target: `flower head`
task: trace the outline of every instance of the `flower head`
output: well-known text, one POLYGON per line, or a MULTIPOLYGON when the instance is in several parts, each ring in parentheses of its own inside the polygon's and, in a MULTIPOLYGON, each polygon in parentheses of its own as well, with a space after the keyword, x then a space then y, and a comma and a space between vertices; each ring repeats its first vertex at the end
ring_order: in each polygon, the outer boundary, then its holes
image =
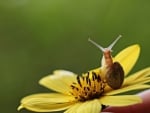
MULTIPOLYGON (((135 90, 150 88, 150 85, 146 84, 146 83, 150 82, 150 67, 144 69, 128 76, 127 75, 137 61, 140 52, 140 48, 139 45, 133 45, 128 47, 123 50, 113 58, 113 62, 119 62, 121 65, 124 71, 124 81, 120 87, 116 89, 111 88, 108 84, 105 75, 106 75, 106 71, 104 67, 103 62, 101 67, 96 69, 91 70, 86 73, 85 73, 80 76, 69 71, 61 70, 57 70, 51 75, 49 75, 41 79, 39 82, 41 85, 55 91, 56 92, 50 93, 45 93, 35 94, 25 97, 21 100, 21 104, 18 108, 18 110, 25 108, 32 111, 41 112, 52 112, 54 111, 67 110, 63 113, 100 113, 104 106, 125 106, 143 102, 139 96, 133 95, 128 94, 127 92, 135 90)), ((113 84, 116 82, 117 84, 116 80, 113 84)))

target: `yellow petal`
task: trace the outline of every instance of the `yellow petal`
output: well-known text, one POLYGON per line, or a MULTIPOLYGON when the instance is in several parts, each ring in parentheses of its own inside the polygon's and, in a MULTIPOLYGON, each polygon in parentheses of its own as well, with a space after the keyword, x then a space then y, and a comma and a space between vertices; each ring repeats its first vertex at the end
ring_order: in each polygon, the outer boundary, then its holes
POLYGON ((145 84, 150 82, 150 77, 143 77, 145 78, 140 78, 136 80, 135 80, 132 82, 124 84, 125 85, 132 85, 141 84, 145 84))
POLYGON ((125 106, 135 104, 143 102, 142 101, 140 97, 139 96, 131 95, 126 95, 122 96, 105 96, 101 98, 100 97, 100 101, 103 105, 114 106, 125 106))
POLYGON ((146 85, 138 84, 137 85, 125 86, 119 89, 110 91, 105 93, 104 95, 114 95, 118 94, 123 93, 134 90, 138 90, 143 89, 150 88, 150 85, 146 85))
POLYGON ((21 100, 21 103, 23 103, 29 100, 30 101, 32 99, 42 99, 40 100, 44 99, 48 99, 48 101, 50 101, 52 103, 61 103, 74 101, 74 97, 72 96, 62 94, 56 93, 41 93, 37 94, 33 94, 25 97, 21 100))
POLYGON ((18 110, 23 109, 21 108, 25 108, 32 111, 39 112, 47 112, 56 111, 63 110, 68 108, 74 103, 73 100, 74 102, 74 97, 69 96, 60 94, 53 93, 51 94, 52 93, 47 94, 49 93, 46 93, 42 94, 37 94, 31 95, 26 97, 21 100, 21 104, 18 108, 18 110))
POLYGON ((69 94, 70 89, 70 85, 76 80, 76 75, 74 73, 67 71, 61 70, 57 70, 56 72, 55 70, 53 75, 49 75, 43 78, 39 81, 40 84, 48 88, 61 93, 68 94, 69 94))
POLYGON ((77 103, 69 108, 69 109, 64 112, 65 113, 76 113, 76 110, 80 107, 82 103, 80 102, 78 103, 77 103))
POLYGON ((100 113, 101 109, 101 105, 98 99, 94 99, 96 100, 86 101, 84 102, 77 108, 75 113, 100 113))
POLYGON ((139 56, 140 50, 140 49, 139 45, 135 44, 137 45, 133 45, 128 47, 123 50, 118 54, 117 55, 114 59, 114 61, 116 61, 120 63, 123 67, 125 74, 126 76, 132 68, 136 62, 139 56))
POLYGON ((150 82, 150 77, 144 77, 146 78, 142 78, 137 80, 132 83, 133 84, 145 84, 150 82))
POLYGON ((96 99, 94 100, 82 102, 80 102, 76 104, 71 107, 65 112, 63 113, 100 113, 101 109, 101 105, 99 101, 99 100, 96 99))
POLYGON ((70 71, 64 70, 56 70, 52 73, 54 73, 54 75, 74 75, 74 73, 70 71))
POLYGON ((137 80, 139 80, 150 75, 150 67, 146 68, 135 73, 129 76, 125 79, 124 84, 125 85, 135 84, 137 80))

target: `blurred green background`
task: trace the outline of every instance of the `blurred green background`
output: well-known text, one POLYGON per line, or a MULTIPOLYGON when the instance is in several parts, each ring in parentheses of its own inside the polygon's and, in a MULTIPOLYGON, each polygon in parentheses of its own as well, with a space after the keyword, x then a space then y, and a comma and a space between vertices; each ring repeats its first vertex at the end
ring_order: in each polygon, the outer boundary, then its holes
POLYGON ((105 47, 109 45, 120 33, 123 37, 114 48, 113 56, 122 49, 129 45, 136 43, 141 44, 142 51, 136 66, 132 71, 133 72, 143 68, 149 66, 149 60, 150 56, 149 52, 150 44, 150 0, 123 0, 125 1, 117 0, 1 0, 0 3, 0 90, 1 88, 0 97, 0 103, 1 113, 32 113, 32 112, 25 110, 18 111, 16 110, 21 98, 32 93, 45 92, 49 92, 49 90, 43 87, 38 84, 39 79, 50 73, 56 69, 64 69, 79 73, 85 72, 96 67, 100 66, 100 61, 102 54, 99 50, 86 40, 90 37, 98 43, 105 47))

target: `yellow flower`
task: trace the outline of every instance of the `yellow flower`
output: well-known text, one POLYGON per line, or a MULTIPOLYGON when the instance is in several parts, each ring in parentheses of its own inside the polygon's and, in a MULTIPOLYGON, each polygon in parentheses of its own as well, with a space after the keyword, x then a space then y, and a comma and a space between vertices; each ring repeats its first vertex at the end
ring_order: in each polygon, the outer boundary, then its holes
POLYGON ((79 76, 71 72, 63 70, 57 70, 51 75, 49 75, 41 79, 39 82, 41 85, 55 91, 56 92, 50 93, 45 93, 29 95, 30 96, 25 97, 21 100, 21 104, 18 108, 18 110, 25 108, 32 111, 39 112, 52 112, 54 111, 67 110, 63 113, 100 113, 104 106, 125 106, 143 102, 142 101, 141 98, 136 95, 127 94, 127 92, 131 91, 144 89, 149 88, 150 88, 150 85, 146 84, 146 83, 150 82, 150 67, 146 68, 131 75, 127 76, 127 75, 137 61, 140 52, 140 48, 139 45, 133 45, 128 47, 123 50, 115 57, 113 59, 114 63, 116 61, 120 63, 122 66, 125 74, 124 81, 121 87, 117 89, 112 89, 112 88, 108 86, 104 77, 105 73, 104 74, 103 66, 99 68, 95 69, 92 70, 86 73, 81 76, 79 76))

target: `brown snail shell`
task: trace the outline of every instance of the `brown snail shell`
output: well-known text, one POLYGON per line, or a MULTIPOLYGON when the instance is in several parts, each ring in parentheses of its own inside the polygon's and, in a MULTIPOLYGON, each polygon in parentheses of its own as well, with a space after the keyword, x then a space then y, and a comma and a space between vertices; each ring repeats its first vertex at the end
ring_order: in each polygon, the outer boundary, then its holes
POLYGON ((124 79, 124 71, 121 65, 119 64, 121 63, 115 62, 109 67, 108 68, 108 69, 106 73, 106 76, 105 76, 107 84, 113 89, 117 89, 121 87, 123 83, 124 79))

